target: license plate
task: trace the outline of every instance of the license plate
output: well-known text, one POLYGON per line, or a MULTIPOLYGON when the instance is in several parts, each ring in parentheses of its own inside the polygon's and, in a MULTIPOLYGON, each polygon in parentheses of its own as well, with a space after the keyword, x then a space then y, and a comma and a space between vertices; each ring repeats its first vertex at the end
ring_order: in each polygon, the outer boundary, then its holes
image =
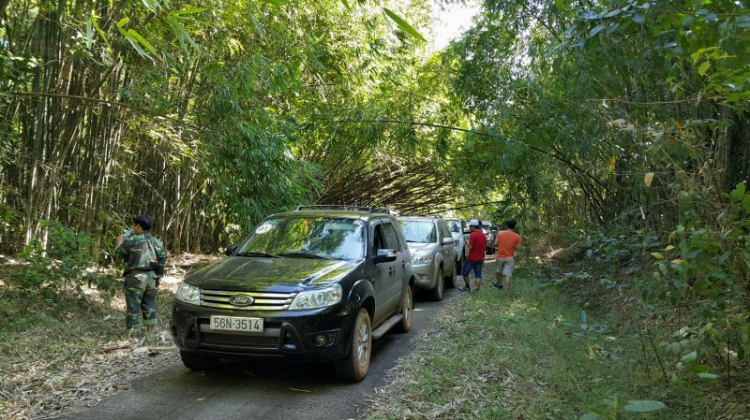
POLYGON ((232 317, 222 316, 210 316, 210 329, 213 330, 234 331, 253 332, 263 332, 264 328, 264 318, 258 318, 232 317))

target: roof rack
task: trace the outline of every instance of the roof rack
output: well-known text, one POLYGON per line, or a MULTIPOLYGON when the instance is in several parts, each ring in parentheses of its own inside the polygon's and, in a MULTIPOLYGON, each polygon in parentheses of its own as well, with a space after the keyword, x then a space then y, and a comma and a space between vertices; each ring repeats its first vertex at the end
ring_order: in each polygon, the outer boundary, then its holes
POLYGON ((414 214, 400 214, 399 217, 411 217, 430 218, 434 218, 432 219, 438 218, 442 218, 442 216, 438 215, 434 215, 414 214))
POLYGON ((367 206, 343 205, 301 205, 297 207, 296 211, 307 210, 336 210, 357 211, 361 211, 369 213, 380 213, 391 214, 390 210, 386 209, 367 206))

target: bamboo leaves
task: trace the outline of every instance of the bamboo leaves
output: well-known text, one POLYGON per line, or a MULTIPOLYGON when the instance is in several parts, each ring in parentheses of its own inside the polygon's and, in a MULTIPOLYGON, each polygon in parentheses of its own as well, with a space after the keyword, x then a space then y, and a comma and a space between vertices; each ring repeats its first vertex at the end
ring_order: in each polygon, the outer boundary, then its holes
POLYGON ((99 35, 108 47, 110 47, 106 34, 103 32, 98 23, 98 19, 99 19, 96 15, 92 14, 88 21, 96 30, 99 35))
POLYGON ((121 35, 122 35, 127 39, 130 44, 141 56, 151 58, 144 50, 145 49, 152 54, 156 55, 158 53, 155 49, 146 39, 133 29, 123 29, 130 21, 126 16, 117 23, 117 27, 121 35))
POLYGON ((403 30, 411 36, 418 40, 422 42, 426 42, 425 38, 421 34, 402 18, 391 10, 387 8, 383 8, 384 13, 392 20, 403 30))
POLYGON ((183 10, 175 11, 171 11, 169 14, 172 16, 179 16, 197 14, 202 12, 206 10, 205 8, 200 8, 189 6, 188 7, 181 9, 183 10))
POLYGON ((175 15, 171 14, 166 18, 166 22, 172 30, 179 43, 186 55, 190 56, 190 52, 189 45, 196 52, 200 52, 200 48, 193 39, 187 32, 180 21, 180 16, 176 14, 175 15))

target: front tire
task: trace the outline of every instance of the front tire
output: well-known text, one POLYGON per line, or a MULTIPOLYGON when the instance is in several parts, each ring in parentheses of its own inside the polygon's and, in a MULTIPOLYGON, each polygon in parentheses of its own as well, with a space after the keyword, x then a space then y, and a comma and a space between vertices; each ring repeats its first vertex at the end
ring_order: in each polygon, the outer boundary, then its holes
POLYGON ((443 293, 445 285, 443 284, 445 283, 443 267, 441 266, 437 274, 437 281, 435 287, 429 291, 429 295, 431 300, 436 301, 441 301, 443 298, 443 293))
POLYGON ((219 358, 198 353, 184 351, 180 350, 180 356, 183 363, 188 369, 195 371, 209 371, 215 369, 219 366, 220 362, 219 358))
POLYGON ((354 382, 358 382, 365 378, 368 372, 369 368, 372 346, 372 329, 370 317, 366 309, 361 308, 355 321, 350 344, 349 353, 346 357, 340 360, 335 363, 335 368, 338 375, 341 379, 354 382))
POLYGON ((412 321, 414 304, 412 287, 408 284, 402 296, 401 309, 401 313, 403 317, 402 321, 397 324, 395 328, 397 332, 404 333, 408 332, 412 326, 412 321))

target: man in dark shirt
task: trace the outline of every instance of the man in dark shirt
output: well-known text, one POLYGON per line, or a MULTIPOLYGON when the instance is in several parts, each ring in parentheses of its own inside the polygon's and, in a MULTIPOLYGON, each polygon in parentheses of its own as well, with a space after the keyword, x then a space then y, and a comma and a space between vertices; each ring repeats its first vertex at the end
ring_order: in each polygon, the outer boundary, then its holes
POLYGON ((469 223, 470 234, 468 244, 469 252, 461 273, 465 282, 465 287, 459 288, 460 291, 471 291, 471 286, 468 277, 469 273, 473 270, 475 279, 475 287, 478 291, 481 287, 481 277, 486 247, 486 237, 480 228, 480 223, 476 220, 471 220, 469 223))

